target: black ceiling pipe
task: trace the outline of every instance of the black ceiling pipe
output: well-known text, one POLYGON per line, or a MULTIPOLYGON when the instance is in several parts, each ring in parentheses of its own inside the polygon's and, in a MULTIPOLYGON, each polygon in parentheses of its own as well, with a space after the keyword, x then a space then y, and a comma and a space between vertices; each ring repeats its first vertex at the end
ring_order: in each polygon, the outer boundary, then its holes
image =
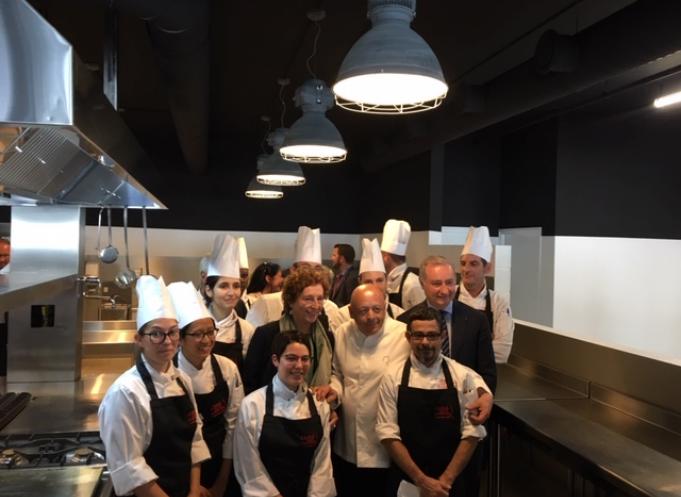
POLYGON ((208 140, 210 84, 210 0, 115 0, 113 4, 119 12, 143 19, 147 24, 149 34, 167 90, 171 112, 174 121, 178 139, 185 161, 192 172, 201 173, 206 171, 208 140))
POLYGON ((581 92, 607 80, 616 78, 633 69, 663 58, 681 49, 681 37, 678 32, 681 21, 681 3, 677 0, 640 0, 573 36, 579 47, 579 65, 570 73, 539 75, 535 70, 535 60, 530 60, 490 81, 481 87, 485 95, 484 112, 463 114, 462 92, 454 92, 440 111, 434 111, 430 121, 430 133, 409 141, 395 144, 386 153, 374 154, 364 158, 363 165, 367 171, 378 171, 390 165, 428 150, 436 143, 446 143, 550 103, 566 96, 581 92))

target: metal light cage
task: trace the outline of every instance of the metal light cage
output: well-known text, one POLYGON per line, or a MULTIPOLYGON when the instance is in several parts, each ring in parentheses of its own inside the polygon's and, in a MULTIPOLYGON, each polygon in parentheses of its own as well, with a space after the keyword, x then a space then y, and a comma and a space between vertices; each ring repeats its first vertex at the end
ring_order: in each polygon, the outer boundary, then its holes
POLYGON ((292 186, 302 186, 307 181, 299 164, 285 160, 276 152, 270 155, 261 155, 258 160, 256 180, 263 185, 292 186))
POLYGON ((284 194, 281 187, 272 185, 264 185, 258 182, 256 178, 253 178, 250 182, 245 192, 246 197, 256 199, 282 199, 284 194))

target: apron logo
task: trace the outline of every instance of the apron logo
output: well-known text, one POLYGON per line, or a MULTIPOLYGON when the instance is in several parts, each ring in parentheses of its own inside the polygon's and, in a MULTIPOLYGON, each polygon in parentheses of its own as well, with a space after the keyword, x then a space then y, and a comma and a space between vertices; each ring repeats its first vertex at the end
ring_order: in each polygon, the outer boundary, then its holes
POLYGON ((312 433, 313 434, 304 434, 299 436, 299 440, 302 447, 307 448, 315 448, 318 444, 318 438, 316 434, 312 433))
POLYGON ((195 409, 191 409, 193 410, 187 412, 186 418, 188 423, 191 425, 193 425, 197 424, 197 414, 195 409))
POLYGON ((218 417, 222 415, 223 415, 226 410, 227 406, 227 402, 225 400, 221 400, 210 406, 210 409, 209 409, 211 417, 218 417))
POLYGON ((445 405, 443 406, 436 406, 434 412, 434 419, 439 420, 449 420, 454 418, 454 416, 450 406, 445 405))

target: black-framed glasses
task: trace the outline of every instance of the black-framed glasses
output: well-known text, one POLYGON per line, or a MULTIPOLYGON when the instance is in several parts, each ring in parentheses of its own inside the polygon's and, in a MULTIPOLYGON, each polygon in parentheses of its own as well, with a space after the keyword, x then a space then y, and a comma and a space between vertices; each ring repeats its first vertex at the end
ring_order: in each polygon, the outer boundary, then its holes
POLYGON ((214 340, 216 335, 216 329, 207 330, 197 331, 190 333, 185 333, 185 337, 190 337, 197 342, 199 342, 206 338, 210 340, 214 340))
POLYGON ((429 342, 434 342, 438 340, 442 339, 442 333, 431 333, 409 332, 409 335, 412 340, 419 341, 425 340, 429 342))
POLYGON ((152 344, 161 344, 165 341, 166 337, 172 342, 175 342, 179 339, 180 333, 179 329, 174 328, 166 332, 159 330, 153 330, 149 332, 143 333, 144 336, 148 336, 152 344))

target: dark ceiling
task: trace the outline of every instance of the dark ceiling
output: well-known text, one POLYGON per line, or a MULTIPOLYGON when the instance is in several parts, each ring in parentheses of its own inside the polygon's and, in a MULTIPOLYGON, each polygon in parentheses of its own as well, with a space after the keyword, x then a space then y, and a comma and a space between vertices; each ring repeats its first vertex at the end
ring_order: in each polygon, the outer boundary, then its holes
MULTIPOLYGON (((190 59, 175 69, 174 78, 194 80, 199 58, 209 52, 207 89, 183 95, 185 109, 200 105, 207 92, 208 117, 205 130, 181 115, 175 117, 185 135, 194 132, 207 139, 207 168, 222 162, 213 151, 229 149, 242 160, 229 166, 255 169, 255 158, 266 129, 259 116, 271 115, 274 128, 280 125, 281 108, 277 78, 286 77, 292 82, 283 92, 287 106, 283 125, 290 126, 300 113, 292 104, 293 90, 308 77, 305 63, 312 50, 315 27, 305 14, 312 9, 324 9, 327 17, 322 21, 318 49, 311 65, 317 75, 331 85, 343 58, 353 43, 370 25, 366 17, 366 0, 207 1, 203 0, 172 1, 136 0, 128 1, 32 0, 32 4, 73 44, 80 57, 93 68, 102 68, 105 25, 110 21, 109 2, 118 8, 118 92, 120 113, 152 157, 164 159, 163 168, 187 168, 187 149, 182 157, 168 97, 168 76, 163 71, 164 58, 190 59), (169 42, 164 53, 158 50, 158 42, 150 40, 154 21, 171 26, 182 23, 202 31, 198 38, 206 38, 207 44, 174 46, 169 42), (200 20, 202 6, 206 9, 205 29, 200 20), (197 56, 181 53, 185 46, 197 56)), ((442 109, 418 115, 391 117, 361 115, 335 108, 327 113, 343 135, 349 152, 349 162, 366 166, 395 144, 435 135, 440 122, 456 118, 455 99, 471 85, 482 85, 531 58, 539 36, 550 27, 570 35, 584 29, 629 4, 632 0, 611 0, 607 2, 556 0, 475 1, 430 0, 418 2, 413 28, 425 38, 439 58, 452 91, 442 109)))

